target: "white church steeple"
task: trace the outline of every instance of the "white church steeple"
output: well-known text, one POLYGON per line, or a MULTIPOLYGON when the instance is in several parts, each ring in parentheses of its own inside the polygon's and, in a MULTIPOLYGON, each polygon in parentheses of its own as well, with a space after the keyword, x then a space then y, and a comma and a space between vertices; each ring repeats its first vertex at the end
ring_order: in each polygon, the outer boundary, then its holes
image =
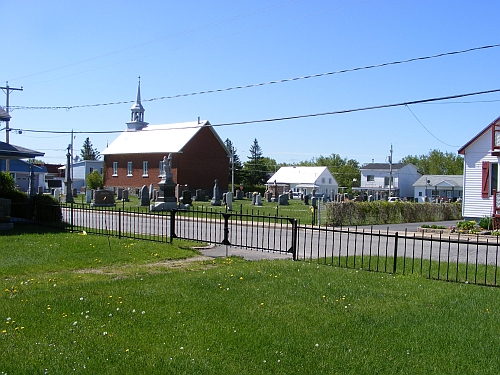
POLYGON ((138 89, 137 93, 137 97, 135 102, 131 108, 131 118, 130 122, 127 122, 127 131, 136 131, 141 130, 149 124, 144 121, 144 114, 145 110, 141 103, 140 86, 140 76, 139 78, 138 89))

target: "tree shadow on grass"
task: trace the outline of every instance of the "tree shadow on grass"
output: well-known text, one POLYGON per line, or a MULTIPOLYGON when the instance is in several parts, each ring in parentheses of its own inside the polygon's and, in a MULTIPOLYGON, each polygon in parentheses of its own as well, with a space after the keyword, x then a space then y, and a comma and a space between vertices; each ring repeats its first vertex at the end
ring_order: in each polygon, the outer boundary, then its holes
POLYGON ((14 223, 14 227, 12 229, 0 230, 0 237, 9 236, 16 236, 26 234, 39 234, 60 233, 69 231, 63 226, 56 227, 50 226, 46 226, 29 223, 14 223))

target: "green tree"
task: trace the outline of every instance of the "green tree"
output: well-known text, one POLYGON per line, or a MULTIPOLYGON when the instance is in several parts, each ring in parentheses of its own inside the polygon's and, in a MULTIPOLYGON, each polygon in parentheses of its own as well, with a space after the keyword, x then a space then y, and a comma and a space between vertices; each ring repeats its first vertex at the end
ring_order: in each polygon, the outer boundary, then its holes
POLYGON ((246 185, 263 185, 266 181, 268 172, 265 165, 262 150, 256 138, 248 151, 250 151, 250 156, 248 156, 248 161, 244 163, 243 169, 244 173, 244 181, 246 185))
POLYGON ((463 175, 463 157, 454 153, 444 152, 435 149, 430 151, 427 155, 414 156, 410 155, 401 159, 401 163, 410 163, 416 166, 419 172, 423 174, 440 175, 463 175))
POLYGON ((351 191, 353 187, 360 187, 360 165, 356 160, 344 158, 337 154, 332 154, 329 156, 319 156, 318 158, 314 158, 309 161, 303 161, 298 164, 305 166, 326 166, 335 178, 339 186, 347 188, 347 191, 351 191))
POLYGON ((86 178, 87 187, 94 190, 103 187, 103 179, 99 172, 95 169, 94 171, 87 175, 86 178))
MULTIPOLYGON (((243 183, 243 172, 242 174, 243 165, 238 155, 237 154, 237 150, 234 146, 232 142, 228 137, 225 141, 225 145, 230 154, 232 154, 234 159, 233 161, 234 171, 234 181, 235 185, 239 185, 239 184, 243 183)), ((229 179, 228 181, 232 182, 232 166, 230 163, 229 170, 229 179)))
POLYGON ((89 137, 87 137, 85 141, 81 150, 80 157, 84 160, 99 160, 100 156, 100 155, 99 151, 95 148, 93 148, 93 146, 89 139, 89 137))
POLYGON ((4 197, 5 196, 9 193, 13 191, 15 191, 15 180, 11 173, 3 171, 1 171, 0 174, 0 196, 4 197))

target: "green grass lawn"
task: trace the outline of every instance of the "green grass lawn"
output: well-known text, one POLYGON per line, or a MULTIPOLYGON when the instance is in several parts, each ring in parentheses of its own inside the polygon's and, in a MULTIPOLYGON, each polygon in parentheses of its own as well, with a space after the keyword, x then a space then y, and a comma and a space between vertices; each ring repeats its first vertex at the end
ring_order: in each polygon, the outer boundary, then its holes
POLYGON ((301 261, 270 261, 248 262, 237 258, 187 261, 198 253, 187 246, 165 244, 69 233, 46 233, 35 230, 24 235, 17 232, 0 233, 0 272, 1 278, 0 313, 0 374, 67 374, 71 373, 140 374, 498 374, 500 370, 498 351, 500 344, 500 289, 429 280, 419 276, 405 276, 338 268, 301 261))
MULTIPOLYGON (((251 199, 246 198, 242 200, 235 200, 233 203, 233 210, 228 212, 225 206, 211 206, 209 201, 204 202, 194 201, 192 205, 192 209, 197 210, 212 210, 216 212, 227 212, 247 214, 251 215, 270 216, 276 216, 289 217, 297 219, 303 224, 312 224, 313 215, 310 205, 305 205, 303 201, 297 199, 289 200, 289 205, 280 206, 273 202, 269 203, 262 199, 262 206, 254 206, 251 199)), ((140 206, 139 199, 135 196, 129 196, 129 202, 116 201, 116 209, 133 210, 141 212, 149 212, 149 206, 140 206)), ((81 195, 75 199, 75 203, 84 203, 84 197, 81 195)))

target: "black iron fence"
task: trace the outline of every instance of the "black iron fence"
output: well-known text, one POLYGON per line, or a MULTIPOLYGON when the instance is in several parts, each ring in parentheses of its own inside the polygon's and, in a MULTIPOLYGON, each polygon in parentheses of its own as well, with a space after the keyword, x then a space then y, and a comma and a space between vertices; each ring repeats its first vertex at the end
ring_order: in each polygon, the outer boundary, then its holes
MULTIPOLYGON (((402 233, 354 227, 325 227, 302 225, 295 219, 275 216, 261 216, 232 212, 200 211, 144 212, 140 210, 126 210, 73 203, 51 206, 38 206, 30 209, 37 214, 31 216, 36 223, 58 227, 67 230, 162 242, 170 242, 180 239, 266 251, 286 253, 295 260, 305 260, 335 266, 398 274, 420 274, 426 277, 440 280, 498 286, 499 237, 491 236, 450 234, 402 233)), ((23 211, 16 207, 16 212, 23 211)))

